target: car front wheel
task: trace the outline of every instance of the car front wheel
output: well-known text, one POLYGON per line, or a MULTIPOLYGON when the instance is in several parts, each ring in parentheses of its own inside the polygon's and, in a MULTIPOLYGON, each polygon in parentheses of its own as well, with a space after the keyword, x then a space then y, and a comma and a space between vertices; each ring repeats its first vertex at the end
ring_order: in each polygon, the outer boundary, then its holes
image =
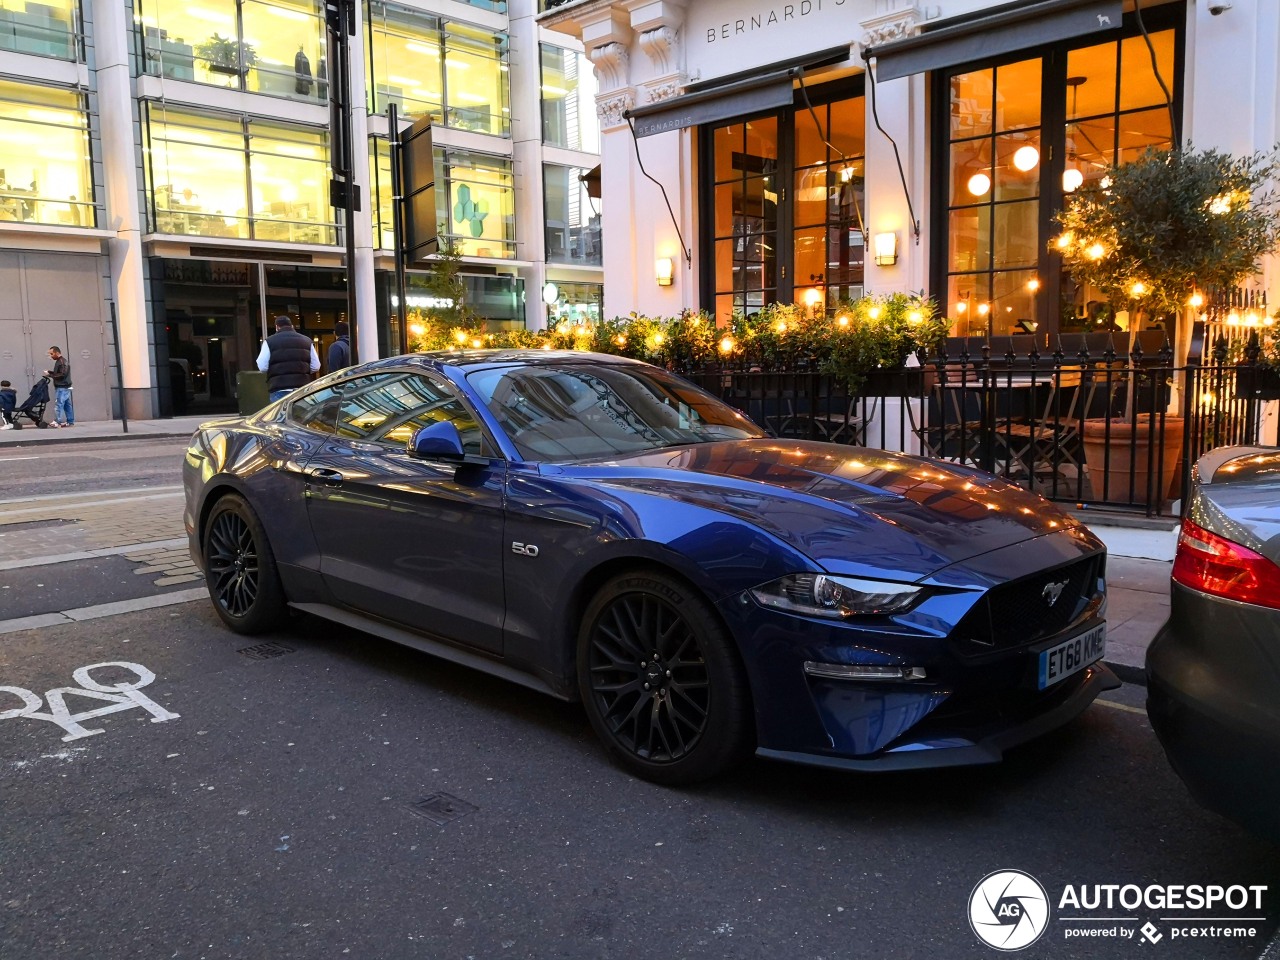
POLYGON ((661 573, 646 573, 617 576, 599 591, 586 610, 579 638, 577 666, 580 690, 592 726, 614 757, 625 767, 646 780, 672 785, 690 784, 721 773, 745 757, 754 742, 748 682, 736 650, 708 603, 687 584, 661 573))
POLYGON ((237 494, 227 494, 214 505, 206 525, 203 551, 207 586, 216 611, 225 624, 239 634, 256 634, 269 630, 281 624, 287 608, 271 548, 261 522, 247 502, 237 494))

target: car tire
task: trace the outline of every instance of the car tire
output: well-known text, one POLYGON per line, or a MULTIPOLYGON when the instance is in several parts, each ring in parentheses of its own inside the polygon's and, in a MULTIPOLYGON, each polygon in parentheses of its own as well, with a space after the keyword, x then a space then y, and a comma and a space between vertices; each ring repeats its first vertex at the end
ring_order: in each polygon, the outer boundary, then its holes
POLYGON ((284 593, 265 529, 248 503, 240 495, 228 494, 219 499, 210 512, 205 528, 202 548, 207 586, 216 612, 225 624, 235 632, 248 635, 263 633, 278 626, 283 622, 287 609, 284 593))
POLYGON ((621 765, 643 779, 667 785, 685 785, 711 778, 743 760, 754 746, 754 731, 748 682, 737 650, 708 602, 686 583, 663 573, 622 574, 605 584, 590 602, 583 617, 577 649, 577 672, 581 696, 594 731, 621 765))

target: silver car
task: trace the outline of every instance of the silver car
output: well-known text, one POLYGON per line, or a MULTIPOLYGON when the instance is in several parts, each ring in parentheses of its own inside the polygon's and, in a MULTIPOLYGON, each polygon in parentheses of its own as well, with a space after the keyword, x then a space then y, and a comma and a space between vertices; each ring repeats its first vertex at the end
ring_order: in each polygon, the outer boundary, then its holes
POLYGON ((1195 464, 1192 493, 1181 531, 1172 576, 1170 617, 1147 652, 1148 714, 1171 764, 1200 803, 1263 835, 1280 842, 1280 450, 1264 447, 1226 447, 1208 453, 1195 464))

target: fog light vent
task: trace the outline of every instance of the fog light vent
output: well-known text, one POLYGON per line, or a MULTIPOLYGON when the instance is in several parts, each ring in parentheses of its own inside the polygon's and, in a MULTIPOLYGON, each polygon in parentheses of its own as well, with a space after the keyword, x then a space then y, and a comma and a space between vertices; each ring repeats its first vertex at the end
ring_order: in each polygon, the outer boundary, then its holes
POLYGON ((807 675, 827 678, 858 680, 918 680, 926 678, 926 670, 922 667, 912 667, 877 665, 858 665, 823 663, 806 661, 803 666, 807 675))

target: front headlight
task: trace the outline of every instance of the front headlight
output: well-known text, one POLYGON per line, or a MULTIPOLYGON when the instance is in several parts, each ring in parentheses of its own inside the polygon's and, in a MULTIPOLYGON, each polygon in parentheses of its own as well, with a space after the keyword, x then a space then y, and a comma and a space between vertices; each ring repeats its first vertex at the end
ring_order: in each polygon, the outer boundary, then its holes
POLYGON ((809 573, 790 575, 752 589, 751 595, 764 606, 801 614, 839 619, 861 615, 885 615, 903 612, 911 607, 924 592, 923 588, 912 585, 848 577, 809 573))

